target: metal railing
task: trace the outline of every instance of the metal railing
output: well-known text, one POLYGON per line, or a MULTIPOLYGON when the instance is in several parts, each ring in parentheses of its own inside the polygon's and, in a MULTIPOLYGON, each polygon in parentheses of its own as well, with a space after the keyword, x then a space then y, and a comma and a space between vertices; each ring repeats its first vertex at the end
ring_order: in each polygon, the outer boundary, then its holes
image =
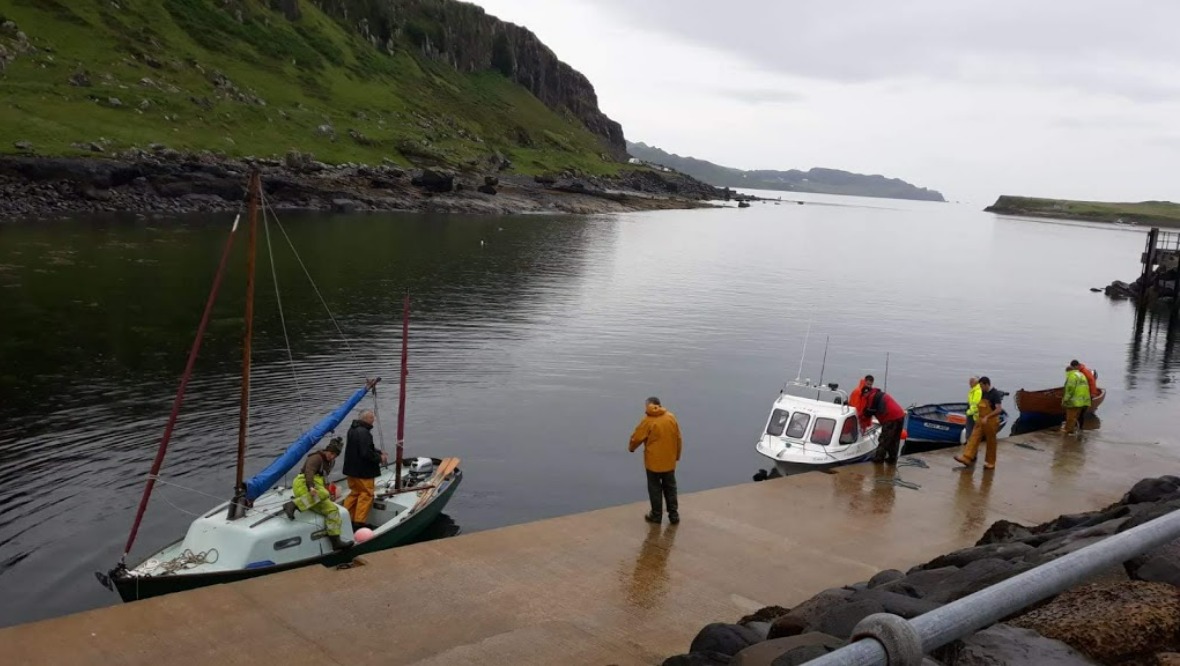
POLYGON ((1174 511, 1158 518, 1042 565, 908 621, 892 614, 877 614, 865 618, 853 631, 853 643, 829 654, 808 662, 809 666, 920 666, 925 654, 991 625, 1031 605, 1084 582, 1100 572, 1180 537, 1180 511, 1174 511))

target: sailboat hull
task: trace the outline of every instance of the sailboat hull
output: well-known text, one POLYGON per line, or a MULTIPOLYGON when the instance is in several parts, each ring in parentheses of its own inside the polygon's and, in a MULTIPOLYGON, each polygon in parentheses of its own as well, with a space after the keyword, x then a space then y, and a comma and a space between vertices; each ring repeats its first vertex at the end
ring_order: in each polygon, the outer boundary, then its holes
POLYGON ((157 576, 134 576, 118 569, 111 571, 107 576, 125 603, 208 586, 235 582, 318 564, 331 567, 349 563, 358 556, 404 545, 412 541, 437 520, 463 479, 462 471, 456 467, 445 488, 440 489, 427 504, 410 517, 391 529, 375 535, 373 539, 349 548, 294 562, 263 567, 212 572, 157 576))

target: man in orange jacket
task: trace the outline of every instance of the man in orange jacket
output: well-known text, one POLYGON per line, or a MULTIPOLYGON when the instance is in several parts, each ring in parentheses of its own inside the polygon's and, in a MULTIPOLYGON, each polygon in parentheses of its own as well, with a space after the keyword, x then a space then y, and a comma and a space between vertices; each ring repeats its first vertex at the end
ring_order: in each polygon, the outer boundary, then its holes
POLYGON ((648 398, 645 405, 645 415, 634 431, 629 444, 629 451, 634 452, 640 445, 644 446, 644 459, 651 510, 645 517, 648 522, 659 524, 662 520, 662 505, 666 500, 670 524, 678 524, 679 520, 675 467, 680 458, 682 447, 682 440, 678 422, 673 414, 661 406, 659 398, 653 396, 648 398))

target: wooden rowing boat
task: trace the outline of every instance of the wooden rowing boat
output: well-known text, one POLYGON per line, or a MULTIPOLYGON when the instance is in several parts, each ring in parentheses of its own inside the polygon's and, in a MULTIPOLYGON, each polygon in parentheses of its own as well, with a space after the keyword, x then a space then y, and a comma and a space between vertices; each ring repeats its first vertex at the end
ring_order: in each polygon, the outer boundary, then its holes
MULTIPOLYGON (((1049 416, 1059 416, 1064 417, 1064 409, 1062 402, 1064 391, 1063 387, 1035 391, 1019 390, 1015 393, 1015 403, 1019 411, 1023 414, 1039 414, 1049 416)), ((1106 389, 1099 389, 1098 394, 1092 399, 1092 403, 1089 409, 1094 412, 1102 403, 1106 395, 1106 389)))

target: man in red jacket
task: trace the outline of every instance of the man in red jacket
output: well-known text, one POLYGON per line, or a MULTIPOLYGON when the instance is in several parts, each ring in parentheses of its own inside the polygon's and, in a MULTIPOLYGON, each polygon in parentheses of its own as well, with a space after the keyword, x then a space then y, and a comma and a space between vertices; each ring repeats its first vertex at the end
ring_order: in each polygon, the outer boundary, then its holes
POLYGON ((866 374, 861 391, 861 400, 860 423, 862 431, 871 426, 872 417, 876 417, 881 426, 878 443, 873 460, 878 463, 896 464, 898 458, 902 431, 906 415, 905 411, 892 397, 880 390, 874 388, 874 377, 866 374))

